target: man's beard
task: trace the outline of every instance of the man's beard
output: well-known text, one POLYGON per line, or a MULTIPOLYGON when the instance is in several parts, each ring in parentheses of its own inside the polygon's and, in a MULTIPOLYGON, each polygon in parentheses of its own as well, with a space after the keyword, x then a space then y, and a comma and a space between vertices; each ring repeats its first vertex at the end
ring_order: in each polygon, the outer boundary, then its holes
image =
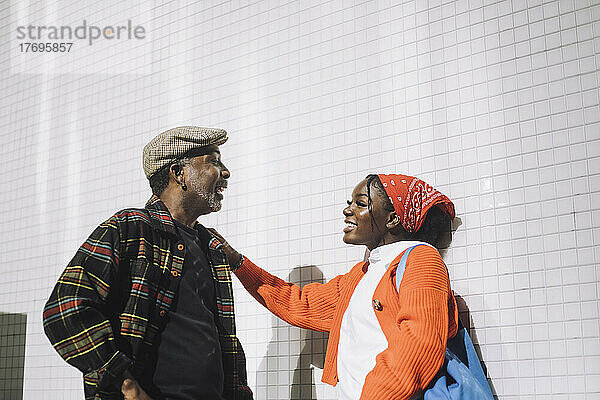
POLYGON ((217 194, 213 192, 211 193, 197 191, 198 196, 204 200, 208 206, 210 210, 210 212, 215 212, 220 210, 222 205, 221 204, 221 200, 217 198, 217 194))
MULTIPOLYGON (((204 201, 208 208, 207 212, 215 212, 220 210, 222 205, 221 200, 217 197, 217 193, 215 191, 211 192, 207 191, 205 187, 201 187, 196 183, 200 181, 197 177, 195 171, 190 174, 189 186, 188 190, 193 193, 198 197, 204 201)), ((198 202, 198 199, 195 199, 194 202, 198 202)), ((194 205, 190 204, 192 207, 194 205)), ((197 207, 197 203, 195 205, 197 207)))

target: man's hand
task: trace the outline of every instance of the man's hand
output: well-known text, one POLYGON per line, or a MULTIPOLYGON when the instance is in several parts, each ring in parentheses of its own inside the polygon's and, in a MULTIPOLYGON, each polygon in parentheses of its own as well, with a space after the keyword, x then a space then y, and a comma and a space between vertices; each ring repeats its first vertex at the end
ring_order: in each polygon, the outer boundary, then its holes
POLYGON ((124 396, 124 400, 154 400, 149 396, 145 392, 139 385, 137 381, 128 373, 125 374, 126 377, 122 384, 121 391, 124 396))
POLYGON ((229 263, 230 267, 235 268, 233 267, 238 266, 242 259, 242 255, 233 248, 230 245, 214 228, 207 228, 213 236, 214 236, 221 242, 223 246, 223 250, 226 256, 229 263))

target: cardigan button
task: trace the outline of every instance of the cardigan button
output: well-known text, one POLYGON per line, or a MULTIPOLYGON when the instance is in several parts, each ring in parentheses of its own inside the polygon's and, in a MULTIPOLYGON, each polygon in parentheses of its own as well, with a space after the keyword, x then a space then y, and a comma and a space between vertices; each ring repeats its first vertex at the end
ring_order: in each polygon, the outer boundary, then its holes
POLYGON ((161 309, 159 313, 160 317, 165 317, 167 313, 166 312, 164 309, 162 311, 161 309))
POLYGON ((375 310, 380 311, 384 308, 378 299, 373 299, 372 303, 375 310))
POLYGON ((180 243, 177 245, 177 249, 180 250, 180 251, 184 249, 184 245, 180 243))

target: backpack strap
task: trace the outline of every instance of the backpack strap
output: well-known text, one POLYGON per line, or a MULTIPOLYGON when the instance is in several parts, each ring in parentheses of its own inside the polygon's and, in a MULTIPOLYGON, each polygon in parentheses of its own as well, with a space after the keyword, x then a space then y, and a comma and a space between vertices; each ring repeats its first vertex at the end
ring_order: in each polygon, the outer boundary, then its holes
POLYGON ((410 247, 404 251, 403 255, 398 263, 396 271, 396 287, 398 293, 399 289, 402 279, 406 266, 407 259, 410 253, 414 248, 426 244, 417 244, 417 245, 410 247))
MULTIPOLYGON (((450 339, 448 339, 447 345, 447 349, 461 360, 465 364, 468 366, 470 360, 468 344, 471 343, 471 347, 474 347, 470 341, 470 337, 465 340, 465 336, 469 336, 459 317, 457 323, 458 324, 457 331, 457 335, 450 339)), ((410 253, 414 248, 421 245, 420 243, 405 250, 398 264, 396 271, 396 288, 398 292, 406 265, 407 260, 410 253)))
MULTIPOLYGON (((448 339, 445 355, 445 361, 422 395, 425 400, 459 399, 472 400, 493 400, 493 396, 484 371, 469 335, 459 317, 457 334, 452 338, 448 339), (448 390, 451 384, 454 390, 448 390)), ((418 244, 405 250, 401 257, 396 269, 396 289, 399 290, 409 254, 416 247, 425 244, 418 244)))

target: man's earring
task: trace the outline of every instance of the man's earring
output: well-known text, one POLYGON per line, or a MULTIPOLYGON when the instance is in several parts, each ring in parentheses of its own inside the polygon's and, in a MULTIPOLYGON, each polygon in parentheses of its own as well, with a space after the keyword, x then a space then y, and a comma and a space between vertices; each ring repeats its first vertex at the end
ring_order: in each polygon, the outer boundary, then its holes
POLYGON ((181 185, 182 190, 185 191, 187 190, 187 187, 184 180, 181 185))

